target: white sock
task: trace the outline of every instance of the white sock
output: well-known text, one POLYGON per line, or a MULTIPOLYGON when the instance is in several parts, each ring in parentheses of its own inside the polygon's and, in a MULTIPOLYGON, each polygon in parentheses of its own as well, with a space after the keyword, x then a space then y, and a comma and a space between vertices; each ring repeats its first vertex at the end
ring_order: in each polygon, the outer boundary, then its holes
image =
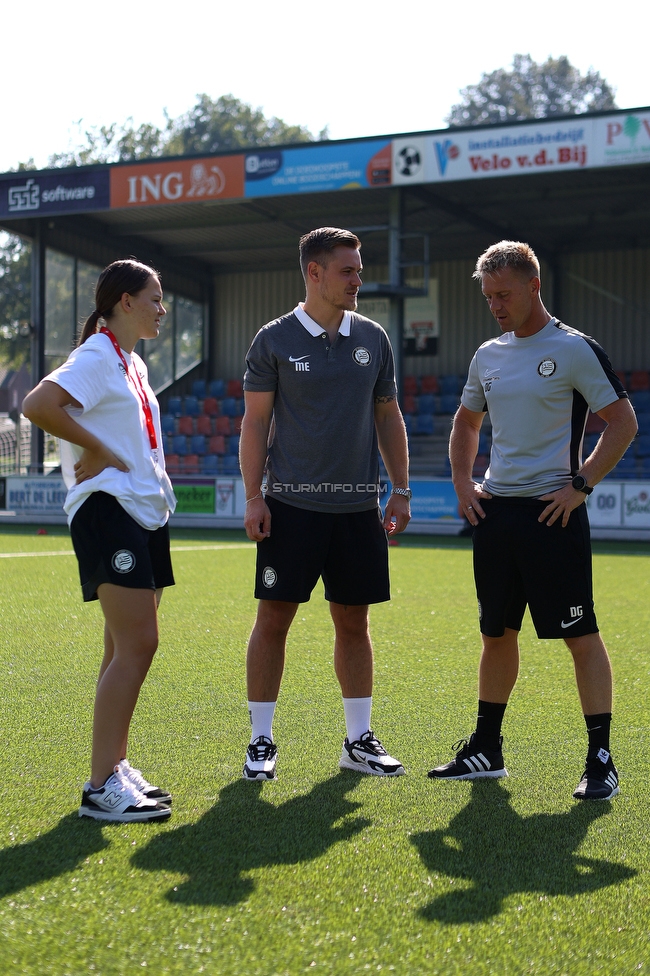
POLYGON ((264 736, 272 741, 272 725, 276 702, 262 702, 248 701, 248 708, 252 726, 251 743, 260 736, 264 736))
POLYGON ((370 730, 370 723, 372 703, 372 696, 361 698, 343 698, 343 702, 348 741, 353 742, 359 740, 364 733, 370 730))

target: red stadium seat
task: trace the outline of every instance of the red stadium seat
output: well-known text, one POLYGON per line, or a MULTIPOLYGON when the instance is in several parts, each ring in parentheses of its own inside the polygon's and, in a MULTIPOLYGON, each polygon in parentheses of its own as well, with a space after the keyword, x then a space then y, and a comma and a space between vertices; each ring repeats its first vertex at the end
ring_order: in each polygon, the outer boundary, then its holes
POLYGON ((241 430, 242 420, 243 422, 243 416, 238 416, 233 419, 233 425, 232 423, 233 434, 240 434, 241 430))
POLYGON ((196 433, 208 437, 212 435, 212 423, 211 418, 204 413, 196 419, 196 433))
POLYGON ((403 392, 405 396, 407 395, 416 396, 418 392, 418 382, 416 377, 412 375, 404 376, 403 385, 403 392))
POLYGON ((181 458, 180 467, 180 474, 190 474, 192 475, 200 473, 200 463, 199 456, 195 454, 191 454, 181 458))
POLYGON ((633 370, 630 376, 630 381, 629 390, 632 392, 637 392, 650 390, 650 378, 647 371, 639 370, 633 370))
POLYGON ((227 386, 226 394, 228 396, 226 397, 239 398, 243 397, 243 387, 242 380, 229 380, 227 386))
POLYGON ((231 431, 231 422, 229 417, 225 416, 216 417, 215 426, 215 433, 230 437, 231 431))
POLYGON ((439 384, 437 376, 433 375, 422 376, 420 383, 420 390, 422 394, 437 394, 439 391, 439 384))
POLYGON ((180 457, 176 454, 170 454, 165 457, 165 466, 167 471, 170 476, 173 475, 178 474, 180 469, 180 457))
POLYGON ((219 434, 215 434, 209 439, 208 446, 208 453, 216 455, 226 455, 226 450, 225 437, 219 434))
POLYGON ((403 412, 406 414, 413 414, 417 413, 417 400, 415 396, 411 395, 405 395, 403 401, 403 412))
POLYGON ((178 434, 185 436, 192 436, 194 433, 194 425, 193 418, 189 416, 181 416, 178 420, 178 434))
POLYGON ((216 417, 219 413, 219 405, 218 400, 214 397, 206 397, 203 402, 203 413, 211 417, 216 417))
POLYGON ((607 425, 597 414, 590 413, 587 420, 585 432, 588 434, 598 434, 602 432, 607 425))

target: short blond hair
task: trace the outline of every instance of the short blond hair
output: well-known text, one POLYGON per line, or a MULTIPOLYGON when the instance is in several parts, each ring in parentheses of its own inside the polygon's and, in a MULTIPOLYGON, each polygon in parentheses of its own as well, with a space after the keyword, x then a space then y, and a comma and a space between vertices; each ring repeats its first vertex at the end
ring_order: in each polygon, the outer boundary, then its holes
POLYGON ((540 277, 540 265, 533 249, 526 243, 515 241, 504 240, 490 246, 478 259, 473 276, 476 280, 481 281, 484 275, 491 275, 501 270, 510 269, 523 275, 529 279, 533 277, 540 277))

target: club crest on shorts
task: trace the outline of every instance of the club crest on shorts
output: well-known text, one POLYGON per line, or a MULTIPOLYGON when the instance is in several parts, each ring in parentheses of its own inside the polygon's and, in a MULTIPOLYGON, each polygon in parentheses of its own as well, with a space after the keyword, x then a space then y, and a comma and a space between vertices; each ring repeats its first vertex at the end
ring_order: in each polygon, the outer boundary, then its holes
POLYGON ((136 559, 134 555, 131 551, 124 549, 118 551, 112 556, 111 564, 114 570, 119 573, 124 574, 128 573, 133 570, 136 564, 136 559))
POLYGON ((543 377, 549 377, 553 375, 557 368, 557 365, 555 361, 551 359, 546 359, 541 361, 537 369, 538 374, 543 377))
POLYGON ((271 567, 266 566, 262 573, 262 582, 266 588, 272 588, 276 584, 277 580, 277 574, 275 570, 271 567))
POLYGON ((370 364, 372 360, 371 353, 365 347, 359 346, 354 349, 352 353, 353 358, 356 363, 361 366, 366 366, 370 364))

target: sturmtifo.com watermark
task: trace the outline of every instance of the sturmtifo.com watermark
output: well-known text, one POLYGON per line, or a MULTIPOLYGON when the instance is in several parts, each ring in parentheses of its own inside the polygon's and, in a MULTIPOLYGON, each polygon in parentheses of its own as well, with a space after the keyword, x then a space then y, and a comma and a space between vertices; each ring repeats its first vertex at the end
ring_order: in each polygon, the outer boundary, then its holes
POLYGON ((274 483, 267 488, 267 493, 336 493, 340 492, 351 493, 383 493, 387 491, 387 485, 371 483, 359 483, 355 485, 348 483, 332 483, 325 482, 317 484, 307 483, 296 484, 290 483, 274 483))

